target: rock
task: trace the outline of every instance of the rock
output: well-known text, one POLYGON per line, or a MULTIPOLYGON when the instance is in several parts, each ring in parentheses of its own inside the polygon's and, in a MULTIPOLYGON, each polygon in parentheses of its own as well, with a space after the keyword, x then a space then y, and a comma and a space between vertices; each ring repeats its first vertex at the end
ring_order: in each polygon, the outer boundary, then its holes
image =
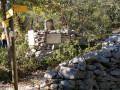
POLYGON ((36 52, 36 49, 34 49, 30 50, 34 53, 36 52))
POLYGON ((100 63, 94 63, 93 65, 97 68, 95 69, 103 70, 106 68, 100 63))
POLYGON ((104 76, 97 77, 97 80, 101 81, 105 81, 103 82, 108 81, 117 81, 118 79, 116 77, 112 76, 109 74, 107 74, 107 75, 103 77, 104 76))
POLYGON ((97 89, 95 90, 99 90, 98 84, 97 84, 96 80, 90 79, 85 79, 84 82, 86 85, 93 88, 93 87, 95 88, 91 90, 97 89))
POLYGON ((84 58, 80 57, 77 57, 73 58, 73 59, 69 61, 69 65, 67 66, 71 67, 75 67, 80 70, 85 70, 86 68, 86 62, 84 58))
POLYGON ((72 64, 68 64, 68 67, 73 68, 78 67, 76 66, 78 65, 74 64, 70 63, 72 64))
POLYGON ((84 78, 86 74, 86 72, 84 71, 80 71, 79 69, 67 67, 60 66, 58 69, 58 72, 66 79, 75 79, 84 78))
POLYGON ((68 64, 69 63, 65 61, 65 62, 59 64, 59 66, 67 66, 68 64))
POLYGON ((97 60, 99 61, 97 62, 104 63, 108 63, 109 62, 109 58, 106 58, 102 56, 99 56, 97 60))
POLYGON ((87 69, 90 70, 95 70, 97 68, 95 66, 91 65, 87 65, 87 69))
POLYGON ((97 75, 100 75, 105 76, 106 74, 106 72, 104 71, 96 70, 93 72, 97 75))
MULTIPOLYGON (((57 69, 57 71, 53 71, 51 70, 46 72, 44 76, 47 79, 41 80, 42 82, 36 86, 36 87, 40 86, 40 90, 115 90, 120 90, 119 87, 120 89, 120 34, 118 35, 113 35, 113 36, 108 38, 103 44, 103 50, 102 50, 95 52, 90 52, 80 57, 77 56, 69 61, 70 62, 64 62, 60 64, 59 65, 56 69, 57 69)), ((43 50, 47 47, 48 50, 52 48, 52 45, 46 45, 48 44, 43 43, 44 44, 45 44, 41 49, 41 51, 36 50, 38 51, 34 54, 39 57, 41 56, 39 55, 46 55, 50 54, 49 51, 45 51, 43 50)), ((43 44, 41 43, 38 42, 36 38, 38 38, 40 39, 38 35, 35 39, 36 39, 36 43, 43 44)), ((71 35, 64 34, 68 37, 71 35)), ((76 38, 77 35, 72 39, 76 38)), ((54 32, 49 31, 52 33, 54 32)), ((62 39, 64 39, 63 36, 62 39)), ((35 52, 34 49, 33 52, 35 52)), ((39 45, 38 47, 40 47, 39 45)))
POLYGON ((38 60, 42 59, 44 55, 44 51, 38 51, 35 53, 35 57, 37 61, 38 60))
POLYGON ((59 87, 63 90, 73 90, 75 86, 75 83, 73 81, 67 80, 63 80, 65 81, 60 81, 59 87))
POLYGON ((51 79, 55 77, 56 75, 57 77, 57 72, 52 70, 49 70, 45 73, 44 78, 51 79))
POLYGON ((98 54, 99 55, 105 57, 111 57, 112 55, 110 50, 108 49, 104 50, 101 50, 97 52, 98 54))
POLYGON ((120 88, 120 87, 117 86, 117 84, 114 84, 110 87, 113 88, 118 88, 116 87, 120 88))
POLYGON ((87 54, 83 55, 83 58, 87 61, 96 61, 97 58, 98 60, 98 53, 94 52, 88 52, 90 53, 85 53, 87 54))
POLYGON ((111 85, 112 87, 113 82, 98 82, 98 85, 100 89, 110 89, 111 85))
POLYGON ((38 84, 36 84, 35 87, 36 89, 40 89, 40 85, 38 84))
POLYGON ((41 51, 38 51, 34 54, 37 56, 39 56, 41 53, 41 51))
POLYGON ((40 83, 40 88, 42 88, 46 86, 47 85, 44 81, 41 85, 40 83))
POLYGON ((62 74, 58 72, 58 76, 57 74, 56 79, 63 79, 64 78, 62 74))
POLYGON ((47 79, 46 82, 47 86, 48 85, 55 83, 58 83, 58 79, 47 79))
POLYGON ((74 89, 75 90, 79 90, 79 86, 75 86, 74 89))
POLYGON ((112 57, 118 60, 120 59, 120 49, 119 47, 119 51, 115 53, 111 54, 114 56, 112 57))
POLYGON ((59 84, 51 84, 50 89, 53 90, 57 89, 58 85, 59 84))
POLYGON ((81 80, 74 80, 74 82, 76 86, 80 86, 84 85, 84 82, 81 80))
POLYGON ((43 87, 45 88, 40 87, 40 90, 49 90, 51 88, 48 86, 43 87))
POLYGON ((120 69, 117 70, 111 71, 110 70, 111 75, 120 76, 120 69))
POLYGON ((25 90, 35 90, 35 88, 33 87, 27 86, 26 85, 25 90))
POLYGON ((73 59, 69 61, 69 64, 73 63, 74 64, 79 64, 77 63, 82 64, 86 63, 84 58, 80 57, 77 57, 73 58, 73 59))
POLYGON ((115 64, 118 63, 120 63, 120 60, 117 60, 113 58, 111 58, 111 62, 115 64))
POLYGON ((86 62, 82 63, 77 64, 76 68, 80 70, 86 70, 86 62))
POLYGON ((81 86, 80 85, 78 90, 92 90, 92 87, 88 86, 85 84, 81 86))
POLYGON ((120 88, 114 88, 111 90, 120 90, 120 88))
POLYGON ((87 72, 85 78, 89 79, 90 77, 91 79, 95 78, 94 72, 92 71, 85 71, 87 72))

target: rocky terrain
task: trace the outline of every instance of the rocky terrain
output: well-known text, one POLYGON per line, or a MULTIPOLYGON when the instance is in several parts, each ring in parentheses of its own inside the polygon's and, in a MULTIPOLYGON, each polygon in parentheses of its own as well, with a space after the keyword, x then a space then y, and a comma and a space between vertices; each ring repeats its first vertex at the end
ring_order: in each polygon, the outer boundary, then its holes
POLYGON ((77 56, 68 62, 64 62, 58 65, 57 70, 50 70, 46 71, 45 76, 44 74, 44 79, 40 81, 38 85, 40 89, 41 90, 120 90, 120 34, 118 33, 116 34, 114 34, 107 39, 102 43, 102 50, 95 52, 91 52, 87 53, 84 55, 79 57, 77 56))

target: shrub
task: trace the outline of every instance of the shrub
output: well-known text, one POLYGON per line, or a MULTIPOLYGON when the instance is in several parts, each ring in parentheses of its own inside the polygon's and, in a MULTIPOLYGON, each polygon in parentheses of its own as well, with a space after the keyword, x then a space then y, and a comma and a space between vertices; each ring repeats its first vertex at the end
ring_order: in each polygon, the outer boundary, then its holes
MULTIPOLYGON (((39 69, 43 69, 42 70, 54 68, 60 63, 64 61, 68 61, 75 57, 76 56, 80 56, 88 52, 92 51, 96 51, 100 49, 100 45, 102 44, 99 43, 97 44, 93 43, 89 43, 82 45, 80 45, 80 42, 76 40, 77 41, 66 41, 65 43, 61 43, 53 53, 51 56, 47 56, 45 57, 41 60, 36 60, 34 54, 33 54, 28 57, 26 57, 26 53, 30 51, 30 49, 28 47, 27 42, 21 39, 22 40, 18 40, 16 44, 16 55, 18 70, 19 76, 22 76, 25 72, 32 71, 39 69)), ((0 71, 0 77, 6 72, 10 73, 9 72, 7 61, 8 61, 7 58, 7 49, 1 49, 0 58, 0 65, 6 68, 6 70, 0 71)), ((8 76, 5 75, 9 75, 7 74, 3 75, 7 78, 8 76)))
POLYGON ((5 48, 0 48, 0 81, 6 80, 4 81, 10 80, 9 74, 10 75, 9 73, 8 62, 8 56, 7 49, 5 48))
POLYGON ((91 43, 83 44, 85 45, 80 45, 80 44, 77 40, 75 41, 71 42, 73 41, 68 41, 59 45, 55 52, 53 52, 52 56, 47 56, 44 58, 44 62, 46 62, 45 67, 45 68, 52 69, 50 68, 55 68, 58 64, 64 61, 68 61, 75 57, 76 56, 80 56, 86 53, 91 51, 95 51, 100 50, 101 44, 99 43, 95 44, 94 42, 94 45, 90 46, 88 45, 91 43))

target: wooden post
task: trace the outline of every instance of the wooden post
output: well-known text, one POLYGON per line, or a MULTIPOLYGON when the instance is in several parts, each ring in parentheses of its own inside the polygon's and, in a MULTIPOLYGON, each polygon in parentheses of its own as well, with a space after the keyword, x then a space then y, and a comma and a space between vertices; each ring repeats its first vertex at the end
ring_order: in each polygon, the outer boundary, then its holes
MULTIPOLYGON (((15 44, 15 36, 12 36, 11 39, 11 59, 12 73, 12 81, 14 86, 14 90, 18 90, 18 79, 17 68, 16 57, 15 44)), ((12 16, 8 19, 10 19, 10 23, 9 21, 11 31, 15 32, 14 31, 14 27, 13 16, 12 16)), ((9 8, 12 8, 13 6, 13 1, 14 0, 10 0, 11 5, 12 7, 9 8)))
MULTIPOLYGON (((8 27, 4 27, 4 30, 6 34, 7 40, 8 53, 8 65, 11 71, 11 60, 10 47, 10 41, 9 34, 8 27)), ((7 20, 6 19, 6 2, 8 1, 4 0, 1 0, 3 12, 3 21, 7 20)))

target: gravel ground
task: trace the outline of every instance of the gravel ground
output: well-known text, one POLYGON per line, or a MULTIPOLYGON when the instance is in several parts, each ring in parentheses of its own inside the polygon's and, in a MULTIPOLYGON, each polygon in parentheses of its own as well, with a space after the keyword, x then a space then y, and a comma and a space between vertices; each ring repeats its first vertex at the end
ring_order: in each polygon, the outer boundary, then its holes
MULTIPOLYGON (((34 88, 34 85, 42 79, 44 75, 45 71, 39 71, 38 69, 38 71, 31 73, 33 74, 22 79, 21 78, 18 84, 18 90, 38 90, 34 88)), ((13 90, 12 85, 13 84, 8 84, 10 83, 6 84, 2 84, 2 82, 0 82, 0 90, 13 90)))

